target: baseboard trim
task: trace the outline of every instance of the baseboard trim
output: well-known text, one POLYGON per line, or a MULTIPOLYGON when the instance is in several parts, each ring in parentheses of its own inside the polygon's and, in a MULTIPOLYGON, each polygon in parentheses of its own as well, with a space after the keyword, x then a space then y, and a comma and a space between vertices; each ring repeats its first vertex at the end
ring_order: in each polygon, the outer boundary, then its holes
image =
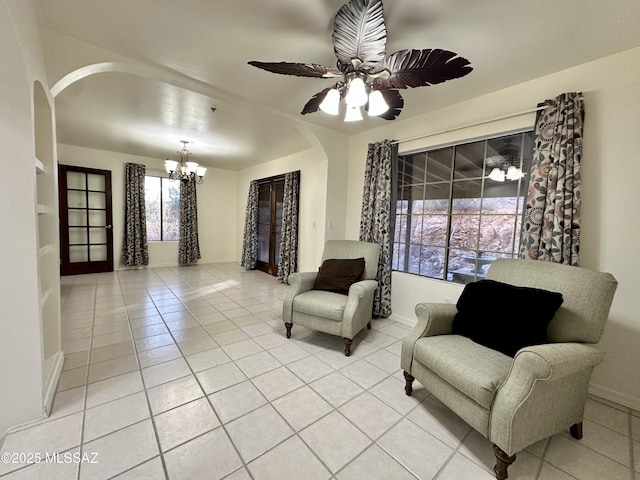
POLYGON ((61 351, 56 354, 55 362, 50 375, 46 382, 43 394, 43 412, 46 418, 50 414, 56 390, 62 372, 64 361, 64 353, 61 351))
POLYGON ((391 320, 401 324, 410 328, 413 328, 416 324, 416 319, 412 319, 395 314, 392 313, 388 318, 391 320))
POLYGON ((590 384, 588 390, 589 394, 596 396, 609 401, 635 410, 640 412, 640 398, 618 392, 600 385, 590 384))

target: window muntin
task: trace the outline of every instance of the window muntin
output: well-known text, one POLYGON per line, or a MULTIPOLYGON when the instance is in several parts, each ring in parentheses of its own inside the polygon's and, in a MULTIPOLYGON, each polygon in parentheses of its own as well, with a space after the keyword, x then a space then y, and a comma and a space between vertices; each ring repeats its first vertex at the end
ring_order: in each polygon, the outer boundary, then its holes
POLYGON ((152 176, 145 176, 145 195, 147 238, 148 241, 177 241, 181 238, 179 236, 180 206, 179 202, 180 194, 180 182, 171 180, 167 178, 152 176))
POLYGON ((484 277, 492 260, 499 257, 514 258, 518 253, 528 176, 518 180, 500 182, 487 178, 493 168, 502 168, 505 172, 510 165, 529 173, 533 148, 532 131, 413 153, 399 156, 393 270, 461 283, 467 283, 484 277))

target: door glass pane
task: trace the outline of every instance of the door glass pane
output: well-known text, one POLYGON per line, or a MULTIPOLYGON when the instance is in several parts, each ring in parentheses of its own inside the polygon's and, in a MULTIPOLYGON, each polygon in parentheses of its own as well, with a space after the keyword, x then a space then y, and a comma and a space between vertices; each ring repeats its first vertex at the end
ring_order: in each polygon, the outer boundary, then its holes
POLYGON ((92 244, 107 243, 107 237, 105 228, 91 228, 89 232, 90 238, 90 243, 92 244))
POLYGON ((105 226, 106 224, 106 212, 104 211, 90 211, 88 212, 89 220, 89 225, 92 226, 105 226))
POLYGON ((98 208, 102 209, 106 208, 106 197, 105 193, 95 192, 88 192, 89 204, 89 208, 98 208))
POLYGON ((67 188, 72 189, 78 189, 82 190, 86 189, 86 176, 84 173, 67 171, 67 188))
POLYGON ((280 259, 280 245, 282 230, 282 226, 278 224, 275 228, 276 233, 275 234, 275 254, 274 265, 278 266, 280 259))
POLYGON ((87 178, 88 188, 90 190, 100 191, 105 192, 105 176, 97 174, 87 174, 87 178))
POLYGON ((69 259, 70 263, 87 262, 88 260, 88 251, 86 246, 69 246, 69 259))
POLYGON ((262 262, 268 263, 269 259, 269 249, 270 231, 270 227, 267 223, 267 225, 258 225, 258 248, 257 259, 262 262))
POLYGON ((70 190, 67 192, 68 202, 68 208, 87 208, 86 201, 86 193, 83 191, 78 191, 70 190))
POLYGON ((76 210, 68 210, 68 222, 70 226, 85 226, 87 221, 86 211, 76 210))
POLYGON ((87 232, 86 228, 79 228, 69 227, 69 244, 87 244, 87 232))
POLYGON ((263 224, 270 224, 271 208, 271 193, 269 185, 261 185, 259 188, 259 194, 258 217, 258 223, 263 224))
MULTIPOLYGON (((282 225, 283 200, 284 194, 284 183, 278 182, 280 183, 276 183, 276 194, 275 225, 282 225)), ((279 242, 276 242, 276 250, 278 250, 279 242)), ((277 260, 275 263, 278 264, 277 260)))
POLYGON ((91 261, 107 261, 107 245, 89 245, 90 255, 91 261))

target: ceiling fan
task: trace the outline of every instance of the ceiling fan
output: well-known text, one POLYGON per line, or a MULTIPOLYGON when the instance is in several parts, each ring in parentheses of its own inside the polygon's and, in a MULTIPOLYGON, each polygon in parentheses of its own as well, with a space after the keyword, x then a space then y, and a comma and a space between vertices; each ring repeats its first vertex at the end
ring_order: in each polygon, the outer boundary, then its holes
POLYGON ((340 78, 335 85, 324 89, 313 96, 304 106, 301 115, 315 112, 319 109, 336 116, 339 112, 340 99, 346 102, 345 121, 362 120, 362 106, 369 116, 378 116, 387 120, 392 120, 398 117, 404 105, 399 89, 433 85, 464 76, 473 71, 469 61, 453 52, 440 49, 419 49, 401 50, 386 56, 386 28, 384 20, 382 0, 351 0, 340 8, 334 19, 333 45, 337 60, 336 67, 307 63, 249 61, 250 65, 274 73, 304 77, 327 78, 340 78))

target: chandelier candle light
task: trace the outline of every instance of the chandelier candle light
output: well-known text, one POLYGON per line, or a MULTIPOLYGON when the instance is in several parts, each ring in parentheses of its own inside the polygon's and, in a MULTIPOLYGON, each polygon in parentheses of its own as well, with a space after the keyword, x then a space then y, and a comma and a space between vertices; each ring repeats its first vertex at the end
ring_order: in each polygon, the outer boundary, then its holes
POLYGON ((185 140, 180 140, 184 147, 176 152, 181 156, 179 162, 167 159, 164 163, 166 171, 169 175, 169 179, 174 180, 182 180, 186 181, 193 179, 197 184, 202 184, 207 168, 199 166, 199 163, 188 161, 191 153, 186 147, 189 142, 185 140))

